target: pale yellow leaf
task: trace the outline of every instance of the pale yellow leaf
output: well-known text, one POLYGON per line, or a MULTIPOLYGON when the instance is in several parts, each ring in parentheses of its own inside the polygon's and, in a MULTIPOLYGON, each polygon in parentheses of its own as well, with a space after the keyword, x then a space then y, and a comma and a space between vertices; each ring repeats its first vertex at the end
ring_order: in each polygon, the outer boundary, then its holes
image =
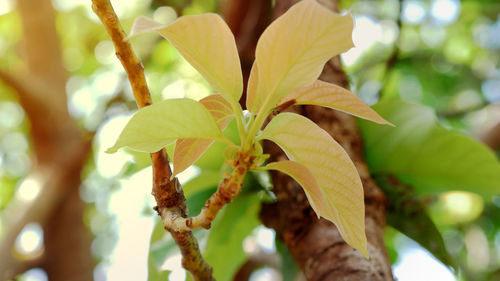
POLYGON ((384 119, 354 94, 346 89, 345 89, 337 85, 318 80, 312 84, 298 89, 287 95, 279 104, 285 103, 291 101, 299 105, 303 104, 324 106, 341 111, 365 119, 381 124, 394 125, 384 119))
POLYGON ((302 186, 304 190, 310 204, 319 216, 318 207, 316 207, 316 202, 322 202, 325 200, 325 196, 319 187, 316 179, 309 169, 301 163, 294 161, 282 161, 278 162, 273 162, 266 165, 263 169, 270 170, 276 170, 284 173, 290 176, 298 183, 302 186))
MULTIPOLYGON (((177 139, 173 157, 173 172, 172 177, 174 177, 181 172, 190 166, 197 160, 198 160, 214 141, 210 139, 177 139)), ((234 116, 231 106, 221 95, 210 95, 198 101, 205 106, 212 116, 220 130, 224 130, 227 126, 234 116)))
POLYGON ((246 103, 247 109, 253 108, 254 100, 256 93, 258 82, 258 72, 257 65, 254 60, 254 62, 252 66, 248 80, 247 89, 247 94, 246 103))
POLYGON ((251 104, 247 103, 247 108, 256 115, 262 110, 266 112, 286 95, 297 88, 311 84, 317 79, 322 70, 325 63, 332 57, 353 47, 352 37, 353 19, 351 15, 339 15, 325 8, 313 0, 304 0, 295 5, 268 27, 259 39, 256 49, 256 63, 258 67, 258 85, 254 96, 249 97, 251 104))
POLYGON ((259 139, 268 139, 279 145, 285 152, 289 159, 300 163, 307 167, 314 176, 325 199, 316 201, 317 197, 310 196, 310 199, 315 201, 311 204, 319 215, 335 223, 345 241, 367 257, 367 242, 365 234, 363 187, 356 168, 345 151, 329 134, 307 118, 293 113, 282 113, 273 118, 260 135, 259 139))
POLYGON ((120 147, 128 147, 134 150, 145 152, 155 152, 179 138, 194 138, 220 140, 226 142, 221 132, 213 118, 207 109, 201 104, 193 100, 187 99, 170 99, 143 108, 137 111, 127 124, 121 133, 115 145, 107 150, 108 153, 116 152, 120 147))
POLYGON ((172 23, 167 25, 162 25, 144 17, 138 18, 134 24, 133 34, 149 31, 157 31, 172 44, 191 65, 198 70, 201 74, 212 86, 215 90, 223 95, 229 100, 233 102, 238 102, 241 96, 243 87, 241 67, 234 37, 229 28, 219 15, 208 13, 208 14, 184 16, 179 18, 172 23))
POLYGON ((126 39, 130 39, 130 38, 140 34, 158 30, 166 27, 167 26, 177 18, 174 17, 166 23, 161 24, 149 18, 142 16, 138 16, 140 17, 136 18, 131 29, 129 34, 126 39))

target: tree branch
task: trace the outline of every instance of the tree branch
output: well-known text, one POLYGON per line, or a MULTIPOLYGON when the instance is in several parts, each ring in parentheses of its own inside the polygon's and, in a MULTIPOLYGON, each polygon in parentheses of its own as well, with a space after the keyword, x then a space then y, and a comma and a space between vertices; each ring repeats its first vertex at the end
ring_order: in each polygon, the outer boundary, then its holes
POLYGON ((189 218, 185 218, 180 216, 173 210, 166 208, 161 211, 161 218, 162 216, 164 226, 171 231, 188 231, 193 229, 202 228, 209 229, 211 223, 219 211, 228 203, 239 194, 243 183, 244 176, 252 165, 254 158, 247 153, 243 154, 238 152, 236 157, 237 159, 231 174, 225 177, 225 178, 220 184, 217 190, 206 202, 199 215, 189 218))
POLYGON ((15 200, 8 204, 8 211, 4 212, 5 218, 10 221, 8 231, 4 236, 0 245, 0 279, 10 279, 32 266, 40 266, 44 268, 50 280, 67 280, 77 276, 81 280, 91 280, 94 262, 90 250, 90 239, 79 239, 89 234, 82 221, 82 208, 75 208, 75 202, 82 204, 78 195, 78 188, 81 183, 80 174, 91 147, 91 142, 83 136, 83 133, 68 113, 65 86, 67 73, 64 67, 55 25, 55 14, 50 0, 31 1, 27 0, 18 0, 17 5, 22 27, 23 54, 26 71, 22 73, 11 69, 7 72, 0 71, 0 79, 18 93, 20 102, 30 121, 30 132, 33 151, 33 168, 28 176, 40 186, 41 190, 37 198, 30 202, 22 202, 15 200), (41 224, 44 232, 44 252, 36 262, 23 263, 12 252, 13 243, 28 222, 35 222, 41 224), (71 225, 56 219, 57 213, 62 208, 71 211, 71 225), (58 245, 61 240, 55 239, 56 235, 64 236, 64 242, 71 241, 71 246, 54 252, 52 246, 58 245), (73 201, 64 200, 69 193, 74 194, 73 201), (61 276, 63 272, 70 275, 61 276), (51 225, 48 230, 48 220, 51 225))
MULTIPOLYGON (((119 20, 109 0, 92 0, 92 8, 102 22, 112 40, 116 50, 116 55, 121 62, 128 76, 138 107, 141 108, 152 104, 151 96, 145 79, 143 67, 139 60, 133 51, 129 42, 125 40, 125 34, 120 25, 119 20)), ((170 180, 171 173, 168 157, 164 149, 151 154, 153 173, 153 188, 152 193, 156 200, 158 212, 161 216, 166 208, 180 217, 186 217, 187 213, 186 206, 186 201, 177 179, 170 180)), ((181 250, 183 257, 182 264, 193 276, 194 280, 215 280, 212 276, 212 268, 202 257, 196 240, 190 231, 185 232, 169 231, 181 250)))

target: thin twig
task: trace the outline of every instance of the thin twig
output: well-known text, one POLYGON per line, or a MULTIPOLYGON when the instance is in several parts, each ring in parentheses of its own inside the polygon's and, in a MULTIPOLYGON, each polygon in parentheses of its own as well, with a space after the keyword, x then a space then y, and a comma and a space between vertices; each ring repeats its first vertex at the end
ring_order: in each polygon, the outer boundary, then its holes
MULTIPOLYGON (((145 79, 143 67, 141 63, 133 51, 128 41, 124 41, 126 36, 120 25, 119 20, 109 0, 92 0, 92 8, 102 22, 111 38, 115 47, 117 56, 121 62, 128 76, 138 107, 141 108, 152 104, 151 96, 145 79)), ((184 217, 187 215, 186 206, 186 201, 183 193, 177 180, 170 180, 171 173, 168 157, 164 149, 151 155, 153 170, 153 188, 152 193, 156 200, 158 213, 162 214, 164 209, 168 209, 174 212, 179 216, 184 217)), ((183 256, 182 264, 193 276, 194 280, 215 280, 212 275, 212 267, 205 261, 201 255, 197 241, 190 231, 183 232, 169 231, 178 245, 183 256)))
POLYGON ((234 198, 238 195, 243 184, 244 176, 253 164, 254 156, 251 156, 247 153, 237 153, 236 158, 237 159, 231 174, 225 177, 225 178, 220 184, 217 190, 206 202, 199 215, 194 217, 186 218, 178 215, 177 211, 166 208, 161 211, 161 216, 165 227, 170 227, 170 231, 187 231, 199 228, 209 229, 212 221, 220 210, 234 198))

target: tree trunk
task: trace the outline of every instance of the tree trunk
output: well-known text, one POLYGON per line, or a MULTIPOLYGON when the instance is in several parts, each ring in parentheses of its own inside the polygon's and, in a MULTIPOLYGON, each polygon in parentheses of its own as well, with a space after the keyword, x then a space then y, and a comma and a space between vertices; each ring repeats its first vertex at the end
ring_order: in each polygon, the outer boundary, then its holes
MULTIPOLYGON (((55 24, 55 14, 50 0, 17 0, 18 8, 23 27, 23 53, 27 71, 23 73, 12 74, 12 70, 0 73, 0 78, 17 92, 22 106, 30 120, 34 163, 31 174, 39 174, 44 179, 41 181, 43 190, 38 198, 20 210, 14 210, 22 218, 15 222, 16 226, 8 229, 12 232, 5 236, 14 240, 24 225, 30 222, 41 223, 44 233, 44 252, 40 261, 32 265, 44 267, 50 280, 92 280, 94 261, 90 250, 91 242, 90 234, 83 222, 84 205, 79 196, 78 190, 81 183, 80 175, 91 148, 91 141, 84 138, 84 133, 68 113, 65 88, 67 73, 64 67, 55 24)), ((0 277, 12 278, 28 267, 18 265, 22 262, 11 255, 12 244, 2 242, 0 248, 3 264, 0 268, 0 277)))
MULTIPOLYGON (((290 252, 308 280, 393 280, 390 263, 383 240, 383 230, 386 218, 386 200, 385 196, 372 179, 363 157, 363 144, 354 118, 341 112, 313 106, 294 107, 295 111, 311 119, 328 132, 341 144, 348 153, 356 166, 363 182, 366 210, 366 231, 368 243, 369 260, 344 242, 334 224, 323 219, 319 219, 311 208, 301 187, 289 177, 281 173, 272 172, 274 187, 273 191, 277 197, 277 203, 263 205, 260 217, 265 225, 274 229, 279 239, 283 240, 290 252)), ((253 21, 248 19, 251 15, 247 13, 246 17, 241 15, 235 16, 225 15, 235 35, 243 62, 248 60, 252 61, 253 57, 249 58, 255 49, 256 41, 248 44, 248 38, 258 38, 263 29, 254 24, 254 29, 242 29, 243 24, 234 23, 238 19, 247 23, 253 21)), ((339 56, 335 57, 327 63, 320 79, 340 85, 344 87, 348 87, 347 79, 341 67, 339 56)), ((286 158, 283 153, 276 145, 266 142, 264 146, 266 153, 270 153, 272 161, 282 160, 286 158)), ((282 14, 298 0, 276 0, 274 11, 275 18, 282 14)), ((329 9, 337 10, 337 0, 319 1, 329 9)), ((266 13, 265 5, 266 1, 260 1, 261 12, 266 13)), ((250 64, 242 63, 245 73, 249 72, 250 64)), ((240 1, 232 1, 234 6, 243 5, 240 1)), ((226 11, 237 10, 233 8, 226 11)), ((262 19, 267 17, 258 16, 262 19)))

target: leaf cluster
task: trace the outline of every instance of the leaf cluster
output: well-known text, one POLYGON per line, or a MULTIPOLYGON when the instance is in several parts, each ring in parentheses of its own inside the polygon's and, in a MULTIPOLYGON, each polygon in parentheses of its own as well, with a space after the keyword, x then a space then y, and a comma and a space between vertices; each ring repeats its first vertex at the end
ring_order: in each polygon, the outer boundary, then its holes
POLYGON ((317 214, 335 223, 346 242, 368 257, 364 227, 364 205, 362 184, 356 169, 346 152, 329 134, 307 118, 293 113, 279 113, 262 129, 264 122, 276 108, 297 104, 311 104, 337 109, 377 123, 391 125, 349 91, 338 86, 317 80, 324 65, 330 58, 353 47, 351 36, 354 21, 350 15, 339 15, 328 10, 313 0, 304 0, 295 5, 266 29, 257 43, 256 56, 248 83, 246 104, 248 111, 244 112, 239 103, 243 88, 240 63, 234 38, 225 22, 216 13, 182 17, 167 25, 162 25, 146 18, 139 18, 135 23, 132 34, 155 30, 170 42, 180 53, 211 85, 216 93, 198 101, 187 99, 175 99, 167 100, 139 110, 128 123, 115 144, 108 152, 114 152, 122 146, 145 152, 154 152, 171 143, 176 143, 173 159, 175 176, 195 162, 215 140, 228 144, 228 164, 239 163, 241 155, 250 155, 251 170, 278 170, 291 176, 303 187, 311 205, 317 214), (289 160, 262 165, 266 157, 259 143, 263 139, 271 140, 280 146, 288 156, 289 160), (238 144, 223 136, 222 131, 232 119, 236 119, 240 140, 238 144))

